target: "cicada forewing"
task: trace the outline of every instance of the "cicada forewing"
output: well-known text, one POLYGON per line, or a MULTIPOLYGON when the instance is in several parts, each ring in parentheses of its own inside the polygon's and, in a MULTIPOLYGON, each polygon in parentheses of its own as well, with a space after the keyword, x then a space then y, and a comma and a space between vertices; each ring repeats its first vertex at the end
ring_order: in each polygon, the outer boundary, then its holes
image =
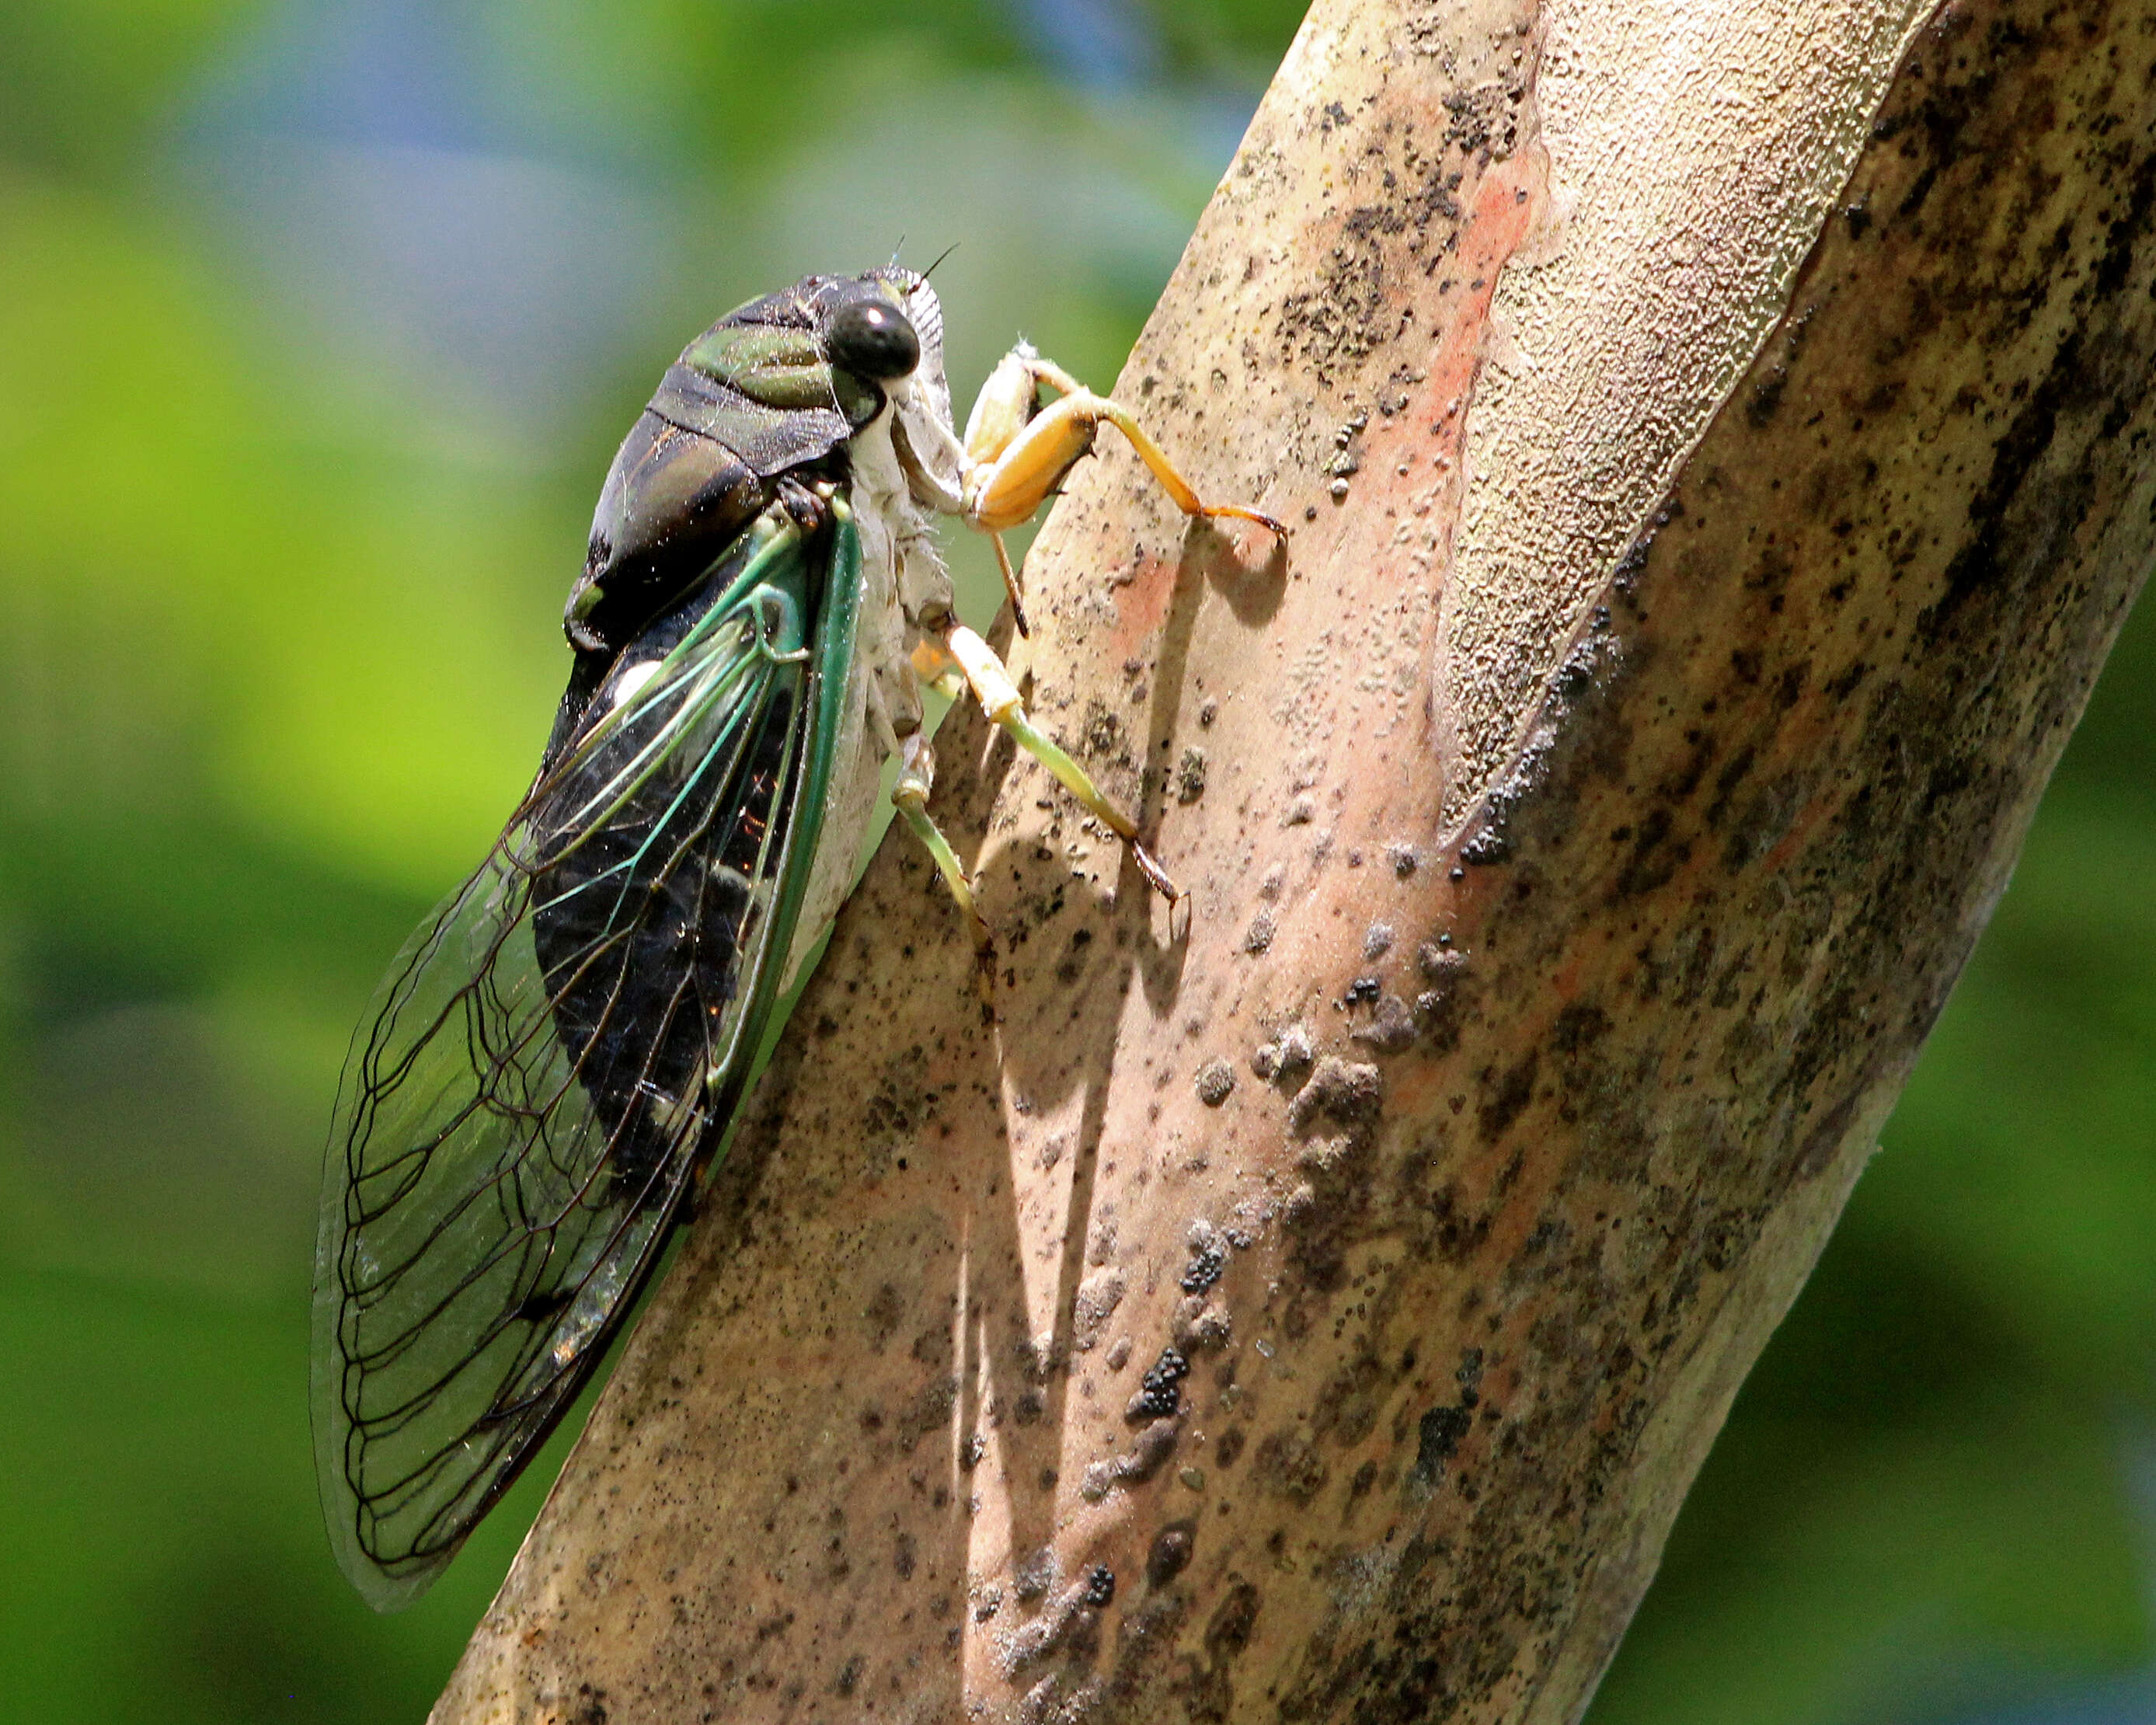
POLYGON ((792 938, 822 818, 837 703, 850 658, 860 545, 841 502, 814 532, 773 509, 611 664, 485 865, 416 933, 392 969, 346 1063, 328 1158, 316 1254, 312 1397, 319 1476, 340 1564, 372 1604, 389 1609, 423 1591, 549 1432, 592 1371, 657 1259, 670 1221, 739 1099, 792 938))

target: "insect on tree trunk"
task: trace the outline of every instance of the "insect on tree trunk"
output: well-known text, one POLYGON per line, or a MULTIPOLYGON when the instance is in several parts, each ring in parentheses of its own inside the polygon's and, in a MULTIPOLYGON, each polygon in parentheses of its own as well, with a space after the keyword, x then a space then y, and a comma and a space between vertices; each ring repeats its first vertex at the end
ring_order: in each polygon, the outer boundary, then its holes
POLYGON ((1116 846, 974 716, 940 737, 946 820, 978 857, 981 902, 1003 952, 993 1026, 976 1009, 968 935, 916 851, 894 838, 870 869, 688 1240, 435 1719, 1571 1720, 1582 1712, 1737 1386, 1810 1267, 1988 912, 2151 552, 2156 187, 2149 4, 1458 0, 1442 5, 1319 0, 1117 387, 1207 495, 1254 503, 1290 523, 1284 560, 1257 535, 1183 526, 1125 451, 1103 448, 1041 535, 1029 571, 1034 637, 1016 649, 1036 712, 1132 804, 1193 901, 1173 925, 1116 846))

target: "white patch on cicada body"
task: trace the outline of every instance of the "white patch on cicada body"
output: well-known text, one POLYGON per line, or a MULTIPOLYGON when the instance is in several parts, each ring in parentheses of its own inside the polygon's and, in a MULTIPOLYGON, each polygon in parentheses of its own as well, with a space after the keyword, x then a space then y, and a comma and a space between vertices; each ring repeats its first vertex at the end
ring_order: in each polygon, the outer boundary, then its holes
POLYGON ((914 497, 926 507, 946 515, 960 511, 965 453, 957 440, 943 354, 942 313, 936 295, 925 280, 916 280, 907 294, 906 311, 920 341, 920 360, 912 375, 892 393, 892 442, 914 497))
POLYGON ((619 708, 645 686, 661 667, 662 660, 654 659, 632 664, 619 670, 613 679, 609 702, 610 707, 619 708))

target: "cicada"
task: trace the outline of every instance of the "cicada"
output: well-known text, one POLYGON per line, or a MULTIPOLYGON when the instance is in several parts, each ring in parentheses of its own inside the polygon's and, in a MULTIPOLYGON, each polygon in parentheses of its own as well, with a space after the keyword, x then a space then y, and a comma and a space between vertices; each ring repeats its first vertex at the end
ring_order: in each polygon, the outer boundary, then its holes
POLYGON ((606 480, 566 621, 573 668, 535 779, 482 865, 418 930, 396 960, 347 1058, 329 1149, 316 1258, 311 1389, 321 1491, 340 1566, 377 1609, 398 1608, 427 1588, 569 1408, 636 1299, 689 1195, 721 1148, 771 1019, 850 888, 886 759, 900 761, 895 800, 987 946, 964 870, 926 809, 934 774, 920 690, 923 678, 957 680, 1132 849, 1148 880, 1174 891, 1127 819, 1030 719, 998 655, 959 620, 932 526, 945 514, 996 536, 1029 518, 1106 424, 1116 426, 1187 514, 1266 516, 1203 505, 1132 417, 1019 343, 990 376, 960 440, 952 417, 937 299, 921 275, 894 266, 857 276, 813 276, 724 316, 685 349, 627 436, 606 480))

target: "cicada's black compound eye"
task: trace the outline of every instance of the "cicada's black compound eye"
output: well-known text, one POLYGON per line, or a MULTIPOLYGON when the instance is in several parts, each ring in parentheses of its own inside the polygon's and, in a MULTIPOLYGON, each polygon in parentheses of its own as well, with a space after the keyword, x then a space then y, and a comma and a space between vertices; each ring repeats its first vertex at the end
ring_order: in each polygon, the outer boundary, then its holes
POLYGON ((824 340, 830 361, 864 378, 891 382, 911 375, 920 362, 921 347, 917 333, 904 313, 880 295, 866 290, 842 301, 831 314, 824 340))

